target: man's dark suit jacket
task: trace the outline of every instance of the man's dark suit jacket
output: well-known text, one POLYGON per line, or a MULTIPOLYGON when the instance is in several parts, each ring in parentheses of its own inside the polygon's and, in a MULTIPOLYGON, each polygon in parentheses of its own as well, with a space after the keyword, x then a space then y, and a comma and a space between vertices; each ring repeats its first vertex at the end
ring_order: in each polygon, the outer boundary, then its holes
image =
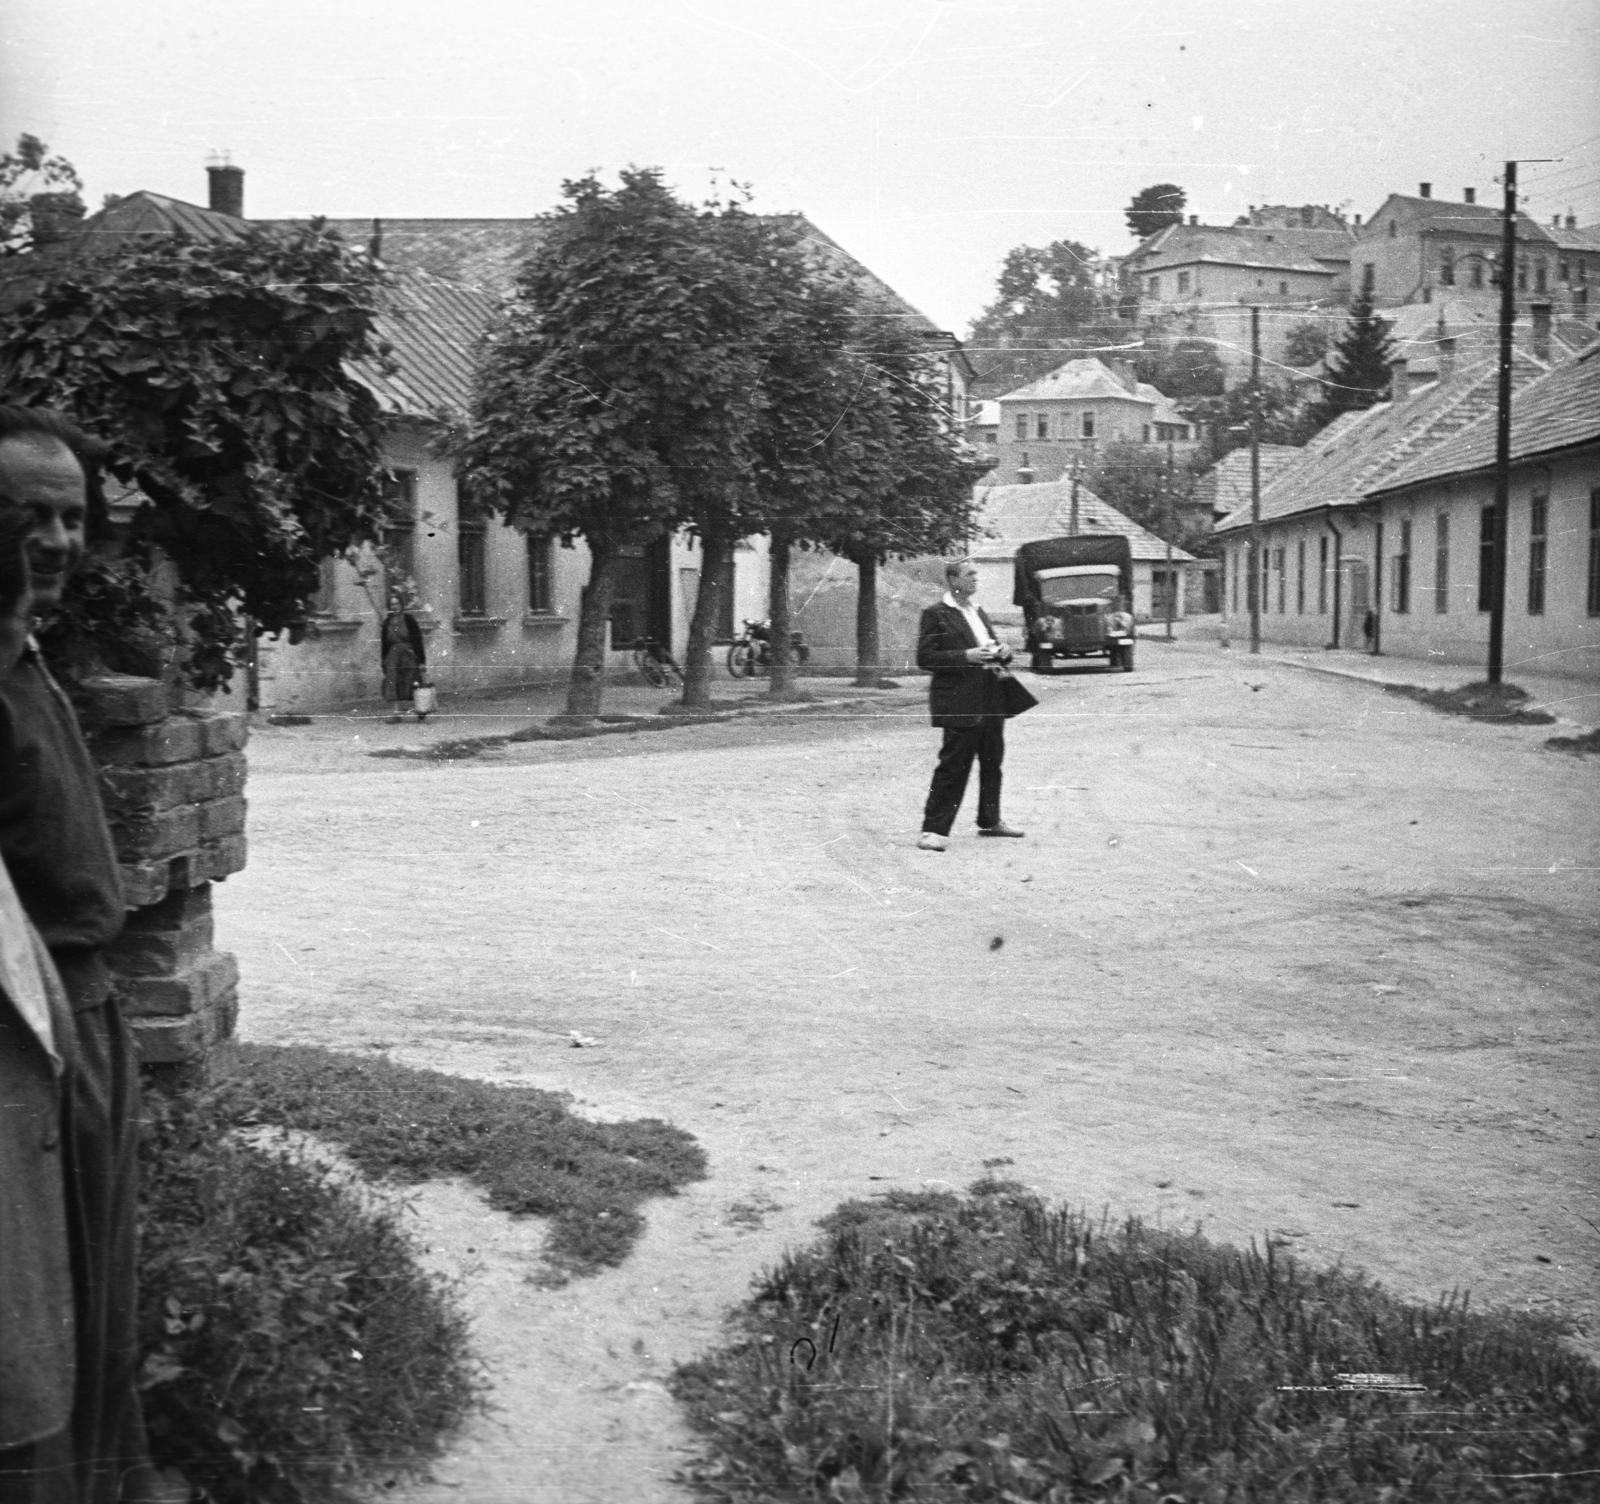
MULTIPOLYGON (((967 662, 966 651, 980 644, 961 611, 942 602, 925 608, 921 615, 916 665, 932 673, 929 692, 930 718, 935 727, 963 729, 979 726, 985 717, 1003 717, 998 677, 987 668, 967 662)), ((998 636, 986 614, 979 608, 979 615, 998 642, 998 636)))

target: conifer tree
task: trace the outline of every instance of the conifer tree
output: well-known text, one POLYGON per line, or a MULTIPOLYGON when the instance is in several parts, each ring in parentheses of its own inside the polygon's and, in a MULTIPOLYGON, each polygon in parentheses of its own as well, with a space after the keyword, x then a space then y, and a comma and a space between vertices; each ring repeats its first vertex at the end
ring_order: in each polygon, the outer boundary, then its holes
POLYGON ((1323 394, 1311 411, 1319 430, 1345 412, 1369 408, 1385 396, 1391 379, 1390 363, 1393 358, 1392 323, 1375 314, 1370 293, 1363 290, 1351 304, 1349 320, 1334 347, 1327 374, 1322 379, 1323 394))

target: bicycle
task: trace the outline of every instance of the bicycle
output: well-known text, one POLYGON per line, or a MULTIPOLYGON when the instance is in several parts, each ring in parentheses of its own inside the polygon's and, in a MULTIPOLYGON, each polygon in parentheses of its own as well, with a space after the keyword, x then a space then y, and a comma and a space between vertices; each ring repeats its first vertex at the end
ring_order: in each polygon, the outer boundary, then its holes
MULTIPOLYGON (((745 618, 742 633, 728 649, 727 665, 730 675, 736 678, 754 677, 771 666, 770 621, 756 622, 745 618)), ((809 658, 809 649, 804 643, 802 633, 795 631, 791 633, 792 662, 803 665, 809 658)))
POLYGON ((633 644, 635 665, 647 683, 656 688, 664 688, 683 681, 682 671, 665 647, 653 637, 640 637, 633 644))

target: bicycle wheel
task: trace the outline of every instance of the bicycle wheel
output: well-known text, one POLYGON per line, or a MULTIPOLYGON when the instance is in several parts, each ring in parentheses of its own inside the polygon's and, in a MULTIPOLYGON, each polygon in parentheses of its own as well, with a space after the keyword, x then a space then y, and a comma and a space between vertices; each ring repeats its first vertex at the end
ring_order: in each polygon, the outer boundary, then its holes
POLYGON ((751 643, 740 641, 730 647, 727 657, 728 670, 734 678, 752 678, 756 672, 756 659, 751 643))

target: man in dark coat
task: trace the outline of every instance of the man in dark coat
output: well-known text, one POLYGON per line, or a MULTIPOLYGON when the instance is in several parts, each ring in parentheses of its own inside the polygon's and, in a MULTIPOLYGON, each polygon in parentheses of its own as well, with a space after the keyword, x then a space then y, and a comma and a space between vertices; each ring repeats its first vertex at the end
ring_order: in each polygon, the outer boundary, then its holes
POLYGON ((1020 838, 1024 833, 1005 824, 1000 815, 1005 718, 1000 677, 1012 655, 1000 642, 986 614, 971 602, 977 585, 977 571, 970 559, 947 562, 945 574, 949 590, 940 602, 922 611, 917 654, 917 666, 931 672, 929 699, 932 725, 943 728, 943 739, 925 807, 919 848, 943 852, 965 790, 974 757, 979 763, 978 835, 1020 838))
MULTIPOLYGON (((0 637, 9 646, 0 664, 0 854, 22 910, 44 945, 61 985, 65 1007, 59 1143, 73 1299, 76 1374, 67 1426, 0 1455, 0 1504, 132 1504, 188 1498, 181 1480, 156 1473, 149 1461, 137 1383, 137 1134, 139 1086, 135 1046, 117 1004, 104 952, 123 927, 125 910, 117 862, 99 800, 97 776, 70 705, 26 633, 28 624, 58 608, 68 578, 81 559, 96 452, 90 440, 59 416, 36 409, 0 407, 0 514, 26 517, 25 543, 0 574, 19 577, 0 637)), ((14 1026, 0 1046, 28 1050, 28 1035, 14 1026)))

